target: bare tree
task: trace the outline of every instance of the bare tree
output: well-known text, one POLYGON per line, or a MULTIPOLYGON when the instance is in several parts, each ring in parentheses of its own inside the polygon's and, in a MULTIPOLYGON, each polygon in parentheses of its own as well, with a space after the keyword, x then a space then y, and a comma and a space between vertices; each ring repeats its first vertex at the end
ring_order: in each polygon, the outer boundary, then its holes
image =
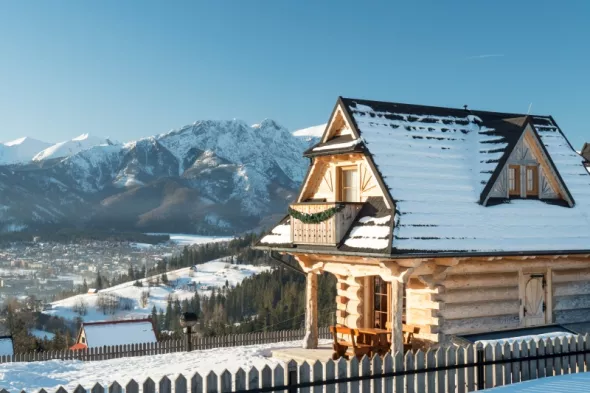
POLYGON ((85 300, 81 297, 76 301, 76 302, 74 306, 73 307, 73 311, 80 315, 80 316, 84 316, 87 315, 88 310, 88 306, 85 300))
POLYGON ((150 295, 149 291, 142 291, 140 297, 139 302, 141 307, 144 308, 147 306, 149 299, 149 295, 150 295))

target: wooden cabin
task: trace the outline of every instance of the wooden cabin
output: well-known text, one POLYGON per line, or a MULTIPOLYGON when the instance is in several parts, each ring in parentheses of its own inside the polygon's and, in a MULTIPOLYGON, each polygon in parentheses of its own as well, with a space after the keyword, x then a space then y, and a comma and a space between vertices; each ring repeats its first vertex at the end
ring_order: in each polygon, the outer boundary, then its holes
POLYGON ((590 322, 590 175, 584 166, 582 157, 576 152, 552 117, 424 106, 339 98, 320 141, 303 154, 312 161, 296 201, 289 208, 289 214, 262 238, 256 248, 293 256, 307 275, 307 307, 305 348, 317 347, 317 276, 326 271, 337 277, 337 324, 352 328, 387 328, 391 330, 392 350, 402 350, 402 327, 406 324, 420 327, 416 338, 429 345, 447 342, 457 335, 497 331, 552 324, 570 324, 590 322))
POLYGON ((107 346, 152 343, 157 343, 156 331, 152 319, 129 319, 127 320, 104 321, 90 322, 83 322, 81 326, 76 340, 76 344, 69 348, 72 350, 77 350, 89 348, 95 348, 107 346))

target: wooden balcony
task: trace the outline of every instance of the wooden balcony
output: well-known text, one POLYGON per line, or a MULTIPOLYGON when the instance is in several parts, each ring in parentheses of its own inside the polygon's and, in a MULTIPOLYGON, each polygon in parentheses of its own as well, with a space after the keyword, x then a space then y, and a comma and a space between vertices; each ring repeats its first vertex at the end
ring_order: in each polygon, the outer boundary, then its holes
POLYGON ((342 205, 343 209, 336 213, 330 218, 320 223, 314 224, 307 224, 295 218, 291 218, 291 228, 292 244, 299 244, 337 246, 349 229, 352 223, 363 205, 363 203, 339 202, 307 202, 294 204, 290 206, 292 209, 305 214, 315 214, 337 206, 342 205))

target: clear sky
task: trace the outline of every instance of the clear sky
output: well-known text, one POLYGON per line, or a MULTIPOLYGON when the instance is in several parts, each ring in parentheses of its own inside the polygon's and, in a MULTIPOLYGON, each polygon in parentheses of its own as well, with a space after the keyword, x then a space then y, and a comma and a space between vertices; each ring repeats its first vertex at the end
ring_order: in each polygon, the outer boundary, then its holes
POLYGON ((52 142, 68 139, 84 132, 125 141, 159 133, 203 119, 242 119, 252 124, 269 117, 293 130, 326 122, 337 96, 459 107, 526 113, 532 102, 532 113, 552 114, 577 148, 590 137, 590 1, 504 1, 310 1, 300 0, 270 1, 242 0, 186 1, 59 1, 0 0, 0 142, 27 135, 52 142))

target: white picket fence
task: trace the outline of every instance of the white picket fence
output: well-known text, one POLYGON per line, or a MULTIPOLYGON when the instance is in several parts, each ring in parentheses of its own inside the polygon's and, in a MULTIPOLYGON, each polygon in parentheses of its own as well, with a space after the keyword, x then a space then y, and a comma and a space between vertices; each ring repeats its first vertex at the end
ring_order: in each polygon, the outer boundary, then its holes
MULTIPOLYGON (((185 340, 167 340, 156 343, 148 343, 108 346, 73 351, 68 349, 39 352, 31 352, 0 356, 0 363, 44 361, 57 359, 62 360, 80 360, 84 361, 105 360, 116 358, 154 355, 177 352, 182 352, 186 350, 185 340)), ((298 340, 303 339, 305 332, 303 328, 298 330, 292 330, 269 332, 260 332, 197 338, 192 340, 192 349, 195 350, 263 344, 298 340)), ((332 337, 328 327, 320 327, 318 337, 327 339, 332 337)))
MULTIPOLYGON (((381 357, 333 361, 297 364, 294 360, 283 366, 278 364, 274 369, 266 366, 260 370, 256 368, 234 372, 225 371, 219 374, 211 372, 206 375, 195 374, 189 378, 179 374, 173 381, 166 376, 157 382, 150 378, 142 382, 131 380, 124 384, 114 382, 107 386, 96 384, 92 387, 78 386, 72 393, 168 393, 237 392, 242 391, 261 392, 344 393, 370 392, 403 393, 461 393, 550 376, 588 371, 590 360, 590 336, 586 335, 500 345, 474 346, 441 348, 434 350, 411 352, 381 357)), ((59 388, 56 393, 69 393, 63 388, 59 388)), ((0 393, 9 393, 4 389, 0 393)), ((43 389, 39 393, 48 393, 43 389)))

